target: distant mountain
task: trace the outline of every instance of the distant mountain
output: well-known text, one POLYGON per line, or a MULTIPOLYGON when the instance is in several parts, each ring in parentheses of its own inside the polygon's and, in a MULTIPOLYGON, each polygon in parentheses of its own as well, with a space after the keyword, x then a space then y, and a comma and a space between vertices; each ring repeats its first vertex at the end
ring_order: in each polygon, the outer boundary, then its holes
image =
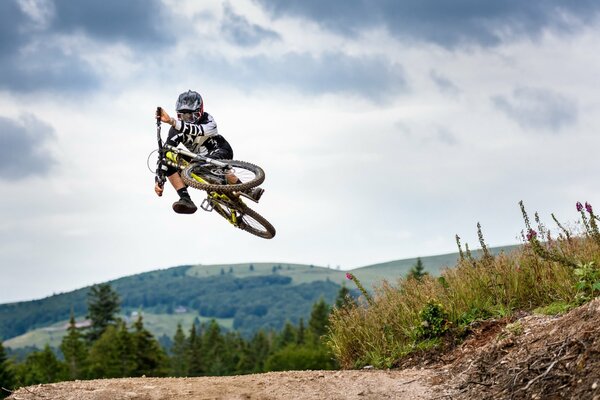
MULTIPOLYGON (((356 290, 345 278, 346 271, 310 265, 278 263, 245 263, 241 264, 195 265, 180 266, 125 277, 108 282, 120 295, 123 318, 132 318, 132 314, 143 312, 145 325, 154 335, 172 337, 179 321, 187 330, 194 319, 205 320, 214 318, 226 329, 238 330, 245 335, 251 335, 259 328, 280 330, 287 320, 297 324, 301 317, 307 322, 313 304, 322 297, 330 304, 334 302, 341 285, 345 284, 352 290, 356 290)), ((0 304, 0 338, 4 338, 6 347, 19 348, 34 345, 42 346, 47 342, 55 346, 59 344, 64 333, 71 309, 79 322, 83 320, 87 312, 87 296, 90 286, 70 292, 54 295, 43 299, 16 303, 0 304)), ((357 268, 352 271, 369 291, 383 280, 394 283, 408 272, 416 262, 417 258, 411 258, 357 268)), ((434 275, 439 274, 442 268, 456 265, 458 252, 444 255, 421 257, 425 270, 434 275)), ((511 250, 514 246, 490 249, 494 253, 511 250)))

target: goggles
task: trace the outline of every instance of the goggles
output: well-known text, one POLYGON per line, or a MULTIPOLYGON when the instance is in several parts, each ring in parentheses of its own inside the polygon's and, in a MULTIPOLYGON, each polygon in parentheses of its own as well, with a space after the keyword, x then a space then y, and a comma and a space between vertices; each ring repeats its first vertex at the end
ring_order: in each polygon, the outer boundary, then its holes
POLYGON ((185 122, 193 122, 200 119, 201 115, 199 111, 184 110, 180 110, 182 111, 177 112, 177 118, 185 122))

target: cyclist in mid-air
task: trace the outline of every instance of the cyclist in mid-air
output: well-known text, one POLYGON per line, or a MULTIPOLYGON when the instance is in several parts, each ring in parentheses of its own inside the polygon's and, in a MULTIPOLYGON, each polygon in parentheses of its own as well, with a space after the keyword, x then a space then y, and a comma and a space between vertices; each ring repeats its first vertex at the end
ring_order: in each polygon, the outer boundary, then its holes
MULTIPOLYGON (((155 117, 162 122, 171 125, 165 144, 175 147, 182 143, 189 151, 214 159, 233 159, 233 152, 232 148, 225 138, 218 133, 216 122, 210 114, 204 111, 203 99, 200 94, 194 91, 189 90, 180 94, 176 102, 177 119, 173 118, 161 107, 160 114, 155 117)), ((197 209, 187 190, 187 186, 181 177, 177 168, 160 163, 157 172, 157 178, 160 172, 167 178, 179 195, 180 199, 173 204, 173 209, 176 213, 187 214, 193 214, 197 209)), ((254 187, 242 194, 254 201, 258 202, 265 189, 254 187)), ((157 179, 155 183, 155 191, 158 196, 162 196, 164 188, 162 183, 157 179)), ((238 178, 232 174, 226 177, 229 184, 239 183, 238 178)))

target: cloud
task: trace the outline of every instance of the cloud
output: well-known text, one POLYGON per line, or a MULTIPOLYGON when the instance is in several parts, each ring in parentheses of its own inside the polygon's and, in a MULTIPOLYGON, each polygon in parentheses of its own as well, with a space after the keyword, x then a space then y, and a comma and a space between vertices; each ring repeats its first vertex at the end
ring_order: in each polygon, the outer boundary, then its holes
POLYGON ((169 15, 159 0, 146 1, 142 0, 121 1, 111 0, 100 2, 92 0, 84 0, 75 2, 66 0, 2 0, 0 6, 0 87, 19 92, 30 92, 44 90, 51 90, 65 92, 76 90, 83 91, 98 88, 102 78, 94 73, 94 69, 85 59, 85 54, 104 44, 121 43, 131 48, 156 52, 168 45, 171 37, 164 29, 164 18, 169 15))
POLYGON ((5 88, 19 92, 29 92, 50 89, 66 92, 75 90, 83 91, 98 87, 100 83, 99 77, 92 72, 89 64, 57 44, 47 41, 46 43, 38 42, 30 43, 27 48, 15 54, 0 56, 0 66, 2 70, 0 77, 0 88, 5 88))
POLYGON ((235 13, 229 4, 224 4, 224 16, 221 27, 221 30, 228 41, 243 47, 253 47, 265 40, 279 40, 280 36, 277 32, 264 28, 256 24, 251 24, 246 18, 235 13))
POLYGON ((422 0, 379 0, 375 1, 359 0, 333 0, 325 3, 315 0, 291 0, 287 1, 265 0, 255 0, 275 17, 292 16, 313 20, 325 28, 348 35, 356 35, 363 29, 384 26, 393 35, 400 38, 430 42, 452 49, 462 44, 476 44, 484 46, 492 46, 501 43, 505 37, 520 35, 535 37, 547 28, 566 30, 575 29, 578 24, 587 23, 594 20, 600 10, 600 3, 590 0, 574 2, 566 2, 559 0, 533 1, 508 0, 502 1, 487 1, 465 0, 450 1, 422 0))
POLYGON ((25 38, 20 31, 20 27, 26 23, 27 17, 16 2, 11 0, 0 1, 0 61, 5 58, 7 54, 14 54, 25 41, 25 38))
POLYGON ((31 176, 42 176, 47 174, 56 162, 47 149, 47 144, 55 139, 55 134, 52 127, 34 117, 23 117, 18 121, 6 118, 0 117, 0 151, 0 179, 15 181, 24 179, 31 176))
POLYGON ((374 102, 386 102, 396 95, 406 93, 408 89, 404 70, 401 66, 381 56, 362 56, 358 57, 336 52, 332 52, 319 55, 314 55, 306 53, 288 53, 276 58, 263 55, 244 57, 231 62, 223 60, 219 62, 215 60, 211 68, 213 75, 229 82, 233 80, 237 82, 237 86, 250 90, 258 86, 291 87, 300 92, 311 95, 316 95, 332 93, 337 94, 345 94, 364 97, 374 102))
POLYGON ((578 116, 578 110, 576 105, 573 101, 558 93, 552 90, 536 88, 521 87, 513 90, 512 97, 500 95, 491 97, 492 102, 496 108, 503 112, 506 116, 515 121, 522 127, 536 129, 558 131, 564 127, 575 124, 578 116))
POLYGON ((431 69, 430 73, 430 77, 435 84, 441 92, 455 96, 459 94, 460 90, 453 82, 436 71, 431 69))
POLYGON ((101 1, 91 0, 81 0, 74 2, 70 0, 54 0, 55 14, 50 29, 56 32, 72 34, 82 32, 90 37, 100 41, 110 41, 121 40, 132 46, 142 45, 153 48, 156 52, 158 47, 166 45, 171 39, 164 28, 164 18, 167 14, 167 10, 159 0, 105 0, 101 1))

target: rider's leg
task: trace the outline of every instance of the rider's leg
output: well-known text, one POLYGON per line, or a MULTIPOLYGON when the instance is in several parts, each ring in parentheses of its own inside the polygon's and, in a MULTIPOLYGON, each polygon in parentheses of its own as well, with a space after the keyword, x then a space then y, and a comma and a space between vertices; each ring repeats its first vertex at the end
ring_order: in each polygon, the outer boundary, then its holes
POLYGON ((185 183, 184 182, 179 173, 180 172, 177 172, 167 177, 169 181, 172 185, 176 191, 186 187, 185 183))
POLYGON ((196 205, 193 202, 187 190, 187 187, 180 175, 179 172, 177 172, 167 177, 169 181, 175 189, 180 197, 180 199, 173 204, 173 208, 175 212, 185 214, 190 214, 194 213, 197 209, 196 205))

